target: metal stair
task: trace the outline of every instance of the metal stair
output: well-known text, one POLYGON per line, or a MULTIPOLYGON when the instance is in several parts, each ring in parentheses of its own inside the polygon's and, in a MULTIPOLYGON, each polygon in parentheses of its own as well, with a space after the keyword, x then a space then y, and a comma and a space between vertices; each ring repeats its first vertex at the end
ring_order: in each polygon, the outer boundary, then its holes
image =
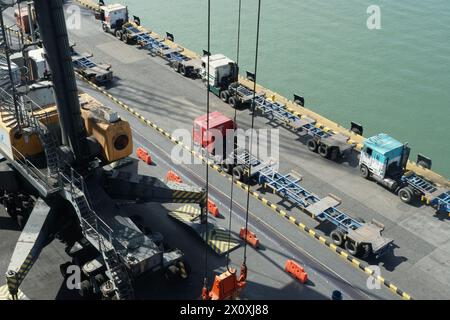
POLYGON ((58 172, 61 167, 59 159, 59 150, 56 142, 52 134, 49 130, 38 125, 39 129, 38 128, 38 133, 46 155, 47 165, 48 171, 50 175, 54 175, 58 173, 58 172))
POLYGON ((134 294, 133 289, 131 284, 131 280, 126 269, 120 261, 116 251, 113 246, 108 250, 105 246, 105 248, 102 252, 107 269, 109 273, 110 278, 114 285, 116 292, 116 296, 118 300, 128 300, 133 298, 134 294))
POLYGON ((71 188, 76 192, 73 193, 72 202, 77 212, 81 218, 82 231, 84 235, 102 254, 107 271, 107 275, 112 283, 117 300, 127 300, 134 298, 134 293, 131 281, 126 268, 120 259, 113 244, 114 239, 112 234, 112 230, 100 219, 90 207, 86 194, 82 189, 78 188, 79 183, 84 184, 84 181, 74 178, 71 188))

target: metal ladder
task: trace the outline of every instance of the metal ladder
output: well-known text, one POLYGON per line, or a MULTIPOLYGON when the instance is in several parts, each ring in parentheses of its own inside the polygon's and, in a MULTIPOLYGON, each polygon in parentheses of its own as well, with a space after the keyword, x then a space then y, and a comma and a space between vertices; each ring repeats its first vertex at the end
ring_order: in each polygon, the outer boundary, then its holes
POLYGON ((95 213, 90 206, 86 194, 82 177, 76 178, 72 170, 72 175, 70 187, 70 192, 72 195, 72 202, 81 219, 81 225, 83 234, 92 244, 96 244, 103 257, 107 271, 107 274, 110 279, 114 289, 117 300, 126 300, 134 298, 134 293, 131 280, 125 267, 121 261, 113 244, 114 238, 111 230, 95 213))

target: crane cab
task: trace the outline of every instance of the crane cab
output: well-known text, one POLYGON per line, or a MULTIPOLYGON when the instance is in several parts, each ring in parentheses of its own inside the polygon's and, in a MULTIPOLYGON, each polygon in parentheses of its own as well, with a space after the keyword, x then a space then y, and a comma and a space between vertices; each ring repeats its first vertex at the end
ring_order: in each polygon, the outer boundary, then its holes
POLYGON ((400 142, 386 134, 382 133, 365 140, 364 145, 361 151, 360 159, 359 163, 362 177, 367 178, 371 177, 391 189, 395 189, 398 185, 398 182, 402 175, 406 166, 409 157, 410 149, 407 145, 400 142))

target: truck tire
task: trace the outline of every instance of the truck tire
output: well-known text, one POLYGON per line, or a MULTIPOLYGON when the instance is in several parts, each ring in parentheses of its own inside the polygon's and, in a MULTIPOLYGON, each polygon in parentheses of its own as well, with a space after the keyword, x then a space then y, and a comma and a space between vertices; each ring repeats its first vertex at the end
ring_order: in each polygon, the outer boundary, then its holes
POLYGON ((173 61, 171 65, 172 69, 176 72, 180 72, 180 70, 179 66, 180 66, 178 62, 176 61, 174 61, 174 63, 173 61))
POLYGON ((242 167, 240 166, 238 166, 234 168, 232 172, 233 172, 233 175, 236 180, 241 181, 243 180, 244 176, 244 171, 242 167))
POLYGON ((180 73, 185 77, 189 76, 188 75, 188 72, 186 68, 186 66, 182 65, 180 65, 179 70, 180 68, 180 73))
POLYGON ((355 256, 359 254, 360 250, 360 246, 355 243, 354 241, 347 239, 345 242, 345 248, 351 255, 355 256))
POLYGON ((237 108, 239 103, 238 104, 238 100, 234 97, 233 96, 229 97, 228 101, 229 105, 233 108, 237 108))
POLYGON ((230 174, 231 174, 233 170, 233 166, 232 165, 225 162, 224 161, 221 165, 222 170, 227 173, 230 174))
POLYGON ((402 202, 409 204, 411 203, 414 197, 414 193, 412 189, 409 187, 405 187, 401 189, 400 189, 398 193, 398 195, 402 202))
POLYGON ((104 32, 108 32, 108 28, 107 28, 106 24, 102 23, 102 29, 104 32))
POLYGON ((343 233, 339 230, 335 229, 330 234, 330 236, 334 244, 338 246, 342 246, 342 245, 344 241, 344 237, 343 233))
POLYGON ((338 147, 333 147, 330 152, 330 159, 333 161, 338 161, 338 160, 340 156, 340 151, 338 147))
POLYGON ((363 178, 368 179, 370 175, 369 169, 368 169, 366 165, 361 165, 360 168, 360 173, 363 178))
POLYGON ((309 150, 313 152, 317 152, 318 147, 317 143, 315 139, 310 139, 309 141, 308 139, 307 145, 309 150))
POLYGON ((122 38, 123 32, 121 30, 117 30, 115 33, 116 38, 119 40, 123 39, 122 38))
POLYGON ((225 90, 221 92, 220 95, 221 100, 225 102, 226 103, 228 103, 229 99, 230 96, 228 91, 226 90, 225 90))
POLYGON ((127 34, 125 33, 123 33, 121 39, 125 44, 128 44, 129 43, 129 39, 127 34))
POLYGON ((330 149, 327 145, 321 144, 320 144, 318 148, 318 152, 321 156, 325 158, 329 158, 330 153, 330 149))

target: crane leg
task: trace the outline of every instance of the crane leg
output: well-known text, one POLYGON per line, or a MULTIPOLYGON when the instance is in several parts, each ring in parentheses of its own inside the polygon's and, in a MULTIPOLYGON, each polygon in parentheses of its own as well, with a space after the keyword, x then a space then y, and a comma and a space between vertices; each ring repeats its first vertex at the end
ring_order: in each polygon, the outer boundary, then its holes
POLYGON ((19 287, 32 267, 43 248, 48 244, 49 236, 49 226, 51 211, 49 206, 40 198, 36 203, 26 224, 18 240, 6 274, 6 280, 9 291, 13 299, 17 299, 19 287))

